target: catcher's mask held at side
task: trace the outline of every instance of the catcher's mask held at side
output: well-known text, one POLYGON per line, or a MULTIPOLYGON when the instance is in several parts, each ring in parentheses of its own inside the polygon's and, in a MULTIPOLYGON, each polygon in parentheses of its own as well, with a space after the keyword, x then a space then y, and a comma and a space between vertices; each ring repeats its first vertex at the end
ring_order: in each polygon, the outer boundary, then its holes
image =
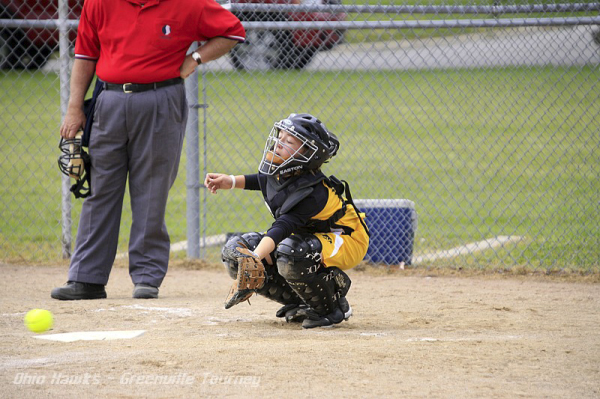
POLYGON ((58 165, 61 172, 66 175, 75 179, 77 181, 69 188, 76 198, 85 198, 91 194, 91 176, 90 172, 91 166, 91 161, 88 154, 83 150, 82 143, 82 133, 80 132, 74 138, 68 139, 61 138, 59 144, 59 148, 63 154, 58 157, 58 165))

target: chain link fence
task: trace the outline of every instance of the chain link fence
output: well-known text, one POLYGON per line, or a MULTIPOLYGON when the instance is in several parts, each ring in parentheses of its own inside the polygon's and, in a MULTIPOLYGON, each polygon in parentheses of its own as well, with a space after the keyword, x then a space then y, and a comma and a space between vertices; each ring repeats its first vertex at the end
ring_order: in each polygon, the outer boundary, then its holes
MULTIPOLYGON (((308 112, 320 117, 341 140, 340 152, 323 171, 349 181, 353 195, 367 211, 367 221, 376 234, 367 259, 374 262, 411 264, 415 267, 438 267, 551 271, 566 270, 588 273, 600 272, 600 33, 600 3, 539 4, 476 2, 418 3, 331 1, 283 1, 279 4, 231 3, 231 7, 247 28, 248 40, 221 59, 201 67, 198 72, 198 100, 189 105, 198 112, 198 133, 188 134, 178 179, 170 195, 167 219, 174 258, 197 257, 218 263, 221 245, 229 232, 265 231, 272 221, 259 193, 238 190, 209 195, 201 185, 205 172, 247 174, 256 172, 271 124, 293 112, 308 112)), ((73 247, 81 203, 71 198, 62 200, 61 186, 68 185, 56 167, 60 124, 78 17, 83 1, 64 1, 60 20, 57 1, 0 0, 0 132, 0 249, 3 262, 56 262, 73 247), (59 47, 59 29, 64 33, 59 47)), ((120 237, 119 254, 126 253, 131 210, 126 197, 120 237)))

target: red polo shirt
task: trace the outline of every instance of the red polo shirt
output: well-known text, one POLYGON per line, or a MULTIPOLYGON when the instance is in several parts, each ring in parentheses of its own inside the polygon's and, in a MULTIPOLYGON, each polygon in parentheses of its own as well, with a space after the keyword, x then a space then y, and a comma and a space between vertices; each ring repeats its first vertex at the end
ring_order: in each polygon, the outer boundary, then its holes
POLYGON ((101 80, 112 83, 150 83, 180 77, 179 69, 192 42, 197 41, 204 41, 214 37, 223 37, 244 42, 245 32, 238 18, 213 0, 86 0, 81 14, 75 48, 75 57, 80 59, 97 60, 96 73, 101 80))

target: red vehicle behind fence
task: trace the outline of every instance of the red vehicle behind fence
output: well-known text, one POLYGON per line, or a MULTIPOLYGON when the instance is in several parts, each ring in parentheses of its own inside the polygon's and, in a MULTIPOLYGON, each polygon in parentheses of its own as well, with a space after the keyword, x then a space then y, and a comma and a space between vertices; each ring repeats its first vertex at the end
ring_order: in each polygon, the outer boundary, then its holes
MULTIPOLYGON (((272 68, 279 69, 304 68, 312 59, 317 52, 331 49, 343 40, 344 32, 338 29, 332 29, 322 30, 248 30, 246 43, 236 46, 231 53, 232 64, 238 69, 263 69, 272 68)), ((340 13, 292 12, 282 13, 270 12, 266 13, 246 12, 248 13, 235 13, 241 21, 342 21, 346 19, 346 14, 340 13)), ((333 4, 341 4, 341 0, 232 0, 233 3, 278 4, 297 4, 308 3, 312 5, 333 4)))
MULTIPOLYGON (((4 69, 19 68, 33 69, 43 66, 53 52, 58 48, 58 29, 24 28, 7 28, 0 26, 0 68, 4 69)), ((20 20, 24 19, 39 20, 58 19, 58 0, 45 1, 29 0, 0 0, 0 19, 9 19, 20 20)), ((69 19, 78 19, 83 5, 83 0, 69 0, 69 19)), ((71 41, 75 41, 76 33, 74 30, 69 37, 71 41)))
MULTIPOLYGON (((329 50, 343 40, 343 32, 335 29, 325 30, 248 30, 246 42, 235 47, 231 53, 231 62, 236 69, 259 69, 276 68, 281 69, 304 68, 318 51, 329 50)), ((58 49, 58 30, 54 29, 4 27, 0 26, 0 69, 39 68, 44 65, 53 52, 58 49)), ((33 0, 0 0, 0 19, 24 20, 41 20, 58 19, 58 0, 43 1, 33 0)), ((275 12, 233 12, 243 21, 340 21, 346 18, 345 14, 294 12, 279 13, 275 12)), ((232 0, 233 3, 286 4, 299 4, 306 2, 313 4, 340 4, 341 0, 232 0)), ((69 19, 79 19, 84 0, 69 0, 69 19)), ((76 31, 72 30, 69 37, 72 44, 76 36, 76 31)))

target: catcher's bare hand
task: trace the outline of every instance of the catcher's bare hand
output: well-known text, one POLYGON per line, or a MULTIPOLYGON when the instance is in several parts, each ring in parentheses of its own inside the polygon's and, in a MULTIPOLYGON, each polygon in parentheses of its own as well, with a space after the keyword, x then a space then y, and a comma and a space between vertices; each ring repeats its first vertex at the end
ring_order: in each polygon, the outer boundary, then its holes
POLYGON ((263 264, 256 254, 246 248, 237 247, 236 250, 239 254, 237 258, 238 262, 238 272, 236 281, 233 284, 225 302, 225 308, 228 309, 237 304, 248 300, 256 291, 264 286, 266 279, 266 272, 263 264))
POLYGON ((212 194, 216 194, 217 190, 226 189, 230 189, 233 187, 234 183, 231 176, 229 175, 217 173, 208 173, 205 178, 204 185, 212 194))

